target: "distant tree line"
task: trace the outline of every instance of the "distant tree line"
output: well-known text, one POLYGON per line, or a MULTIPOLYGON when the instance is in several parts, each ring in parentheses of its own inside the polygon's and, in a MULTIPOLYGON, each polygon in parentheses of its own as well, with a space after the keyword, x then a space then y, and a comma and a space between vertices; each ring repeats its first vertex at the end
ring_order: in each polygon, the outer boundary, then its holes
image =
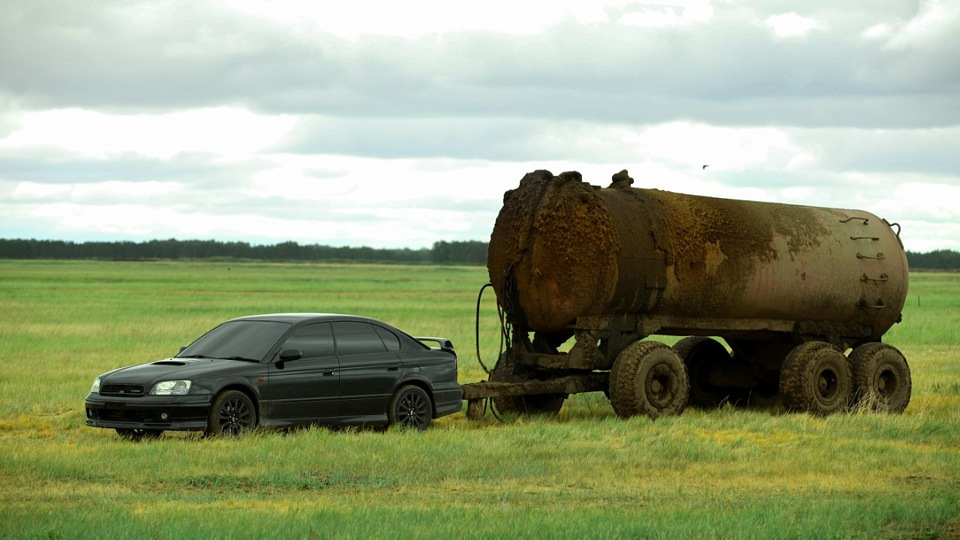
POLYGON ((0 258, 15 259, 86 259, 117 260, 238 259, 292 261, 342 261, 457 264, 486 264, 487 243, 478 241, 438 241, 431 248, 413 249, 393 249, 362 247, 335 247, 315 244, 303 245, 291 241, 272 245, 254 245, 244 242, 223 242, 211 240, 153 240, 141 242, 122 241, 104 242, 81 242, 27 239, 0 239, 0 258))
MULTIPOLYGON (((342 261, 486 265, 488 243, 479 241, 437 241, 431 248, 411 249, 392 249, 361 247, 335 247, 315 244, 301 245, 295 242, 284 242, 272 245, 254 245, 244 242, 223 242, 211 240, 153 240, 141 242, 120 241, 108 242, 79 242, 52 240, 0 239, 0 258, 13 259, 91 259, 114 260, 203 259, 237 259, 295 261, 342 261)), ((960 252, 949 250, 938 250, 925 253, 906 252, 910 269, 945 270, 960 270, 960 252)))
POLYGON ((960 269, 960 252, 949 250, 935 250, 927 253, 915 253, 908 251, 906 253, 910 269, 944 270, 956 270, 960 269))

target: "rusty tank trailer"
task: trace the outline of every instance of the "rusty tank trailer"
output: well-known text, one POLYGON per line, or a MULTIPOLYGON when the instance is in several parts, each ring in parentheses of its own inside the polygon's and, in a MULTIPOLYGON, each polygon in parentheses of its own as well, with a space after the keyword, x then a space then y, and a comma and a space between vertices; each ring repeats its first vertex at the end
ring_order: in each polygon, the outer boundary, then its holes
POLYGON ((506 347, 486 382, 464 385, 469 414, 477 417, 482 398, 490 397, 501 411, 556 413, 569 393, 604 390, 619 416, 679 414, 689 404, 708 407, 724 402, 761 403, 779 400, 789 409, 828 414, 859 406, 901 413, 910 401, 911 383, 909 367, 902 353, 880 339, 900 319, 908 285, 908 268, 898 226, 865 211, 724 199, 636 188, 626 170, 616 174, 607 188, 590 185, 576 171, 555 175, 543 170, 526 174, 518 188, 507 192, 489 242, 488 267, 491 283, 504 316, 506 347), (674 346, 646 339, 654 335, 683 336, 674 346))

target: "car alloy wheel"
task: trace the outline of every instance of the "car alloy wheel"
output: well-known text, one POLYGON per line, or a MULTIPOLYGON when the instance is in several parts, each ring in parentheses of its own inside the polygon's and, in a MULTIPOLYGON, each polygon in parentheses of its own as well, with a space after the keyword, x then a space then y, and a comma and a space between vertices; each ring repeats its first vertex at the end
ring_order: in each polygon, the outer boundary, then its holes
POLYGON ((388 420, 391 425, 398 424, 402 426, 423 430, 430 425, 432 418, 432 403, 430 397, 422 388, 412 385, 401 387, 393 397, 388 414, 388 420))
POLYGON ((242 392, 234 390, 230 390, 219 395, 212 406, 208 423, 207 433, 213 435, 237 435, 256 426, 256 412, 252 402, 248 396, 242 392))

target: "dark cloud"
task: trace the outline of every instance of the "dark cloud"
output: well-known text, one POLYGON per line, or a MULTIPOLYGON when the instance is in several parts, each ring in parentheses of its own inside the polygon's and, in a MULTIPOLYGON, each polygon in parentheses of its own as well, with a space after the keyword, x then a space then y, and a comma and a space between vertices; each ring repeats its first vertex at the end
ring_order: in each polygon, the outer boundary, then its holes
MULTIPOLYGON (((362 37, 355 40, 297 32, 198 2, 73 3, 68 7, 41 1, 6 4, 0 15, 0 89, 26 107, 82 107, 104 110, 128 107, 143 111, 237 103, 261 111, 319 114, 351 118, 424 116, 553 119, 646 123, 691 119, 712 124, 889 127, 946 126, 960 121, 960 41, 943 32, 916 46, 889 46, 890 39, 863 39, 860 34, 872 24, 893 23, 915 15, 904 2, 880 14, 867 11, 834 14, 829 27, 799 38, 778 39, 755 13, 751 19, 735 6, 720 5, 709 26, 652 29, 610 24, 561 23, 538 35, 518 36, 477 31, 418 38, 362 37)), ((821 16, 826 7, 817 6, 808 15, 821 16)))
MULTIPOLYGON (((0 235, 21 236, 46 228, 55 237, 95 239, 104 229, 74 230, 43 210, 46 203, 91 206, 138 204, 184 216, 208 215, 234 225, 246 218, 303 220, 321 228, 334 221, 358 228, 382 222, 385 230, 402 228, 402 220, 363 200, 318 197, 325 182, 341 188, 358 178, 359 159, 308 159, 319 156, 375 158, 362 173, 389 174, 391 160, 402 160, 407 182, 450 168, 450 182, 460 182, 463 168, 478 163, 566 163, 564 171, 611 163, 667 174, 665 179, 643 178, 644 185, 669 189, 682 170, 694 169, 696 187, 762 195, 785 202, 861 208, 949 225, 954 215, 938 200, 940 213, 926 217, 920 205, 898 209, 890 198, 901 184, 955 185, 960 171, 960 10, 946 3, 903 0, 862 5, 823 0, 806 2, 716 3, 708 23, 649 28, 634 24, 653 13, 683 19, 683 8, 640 2, 607 7, 608 22, 582 23, 568 17, 541 31, 520 35, 478 30, 426 34, 415 38, 363 35, 350 39, 317 29, 293 28, 208 3, 188 0, 29 1, 0 3, 0 141, 19 130, 22 113, 67 108, 132 116, 221 107, 298 117, 296 129, 274 147, 238 157, 212 153, 176 153, 154 160, 146 137, 121 148, 132 153, 85 159, 27 137, 0 147, 0 235), (792 13, 815 22, 804 36, 778 36, 768 17, 792 13), (740 128, 753 128, 738 145, 711 146, 740 128), (124 185, 112 191, 108 183, 142 184, 143 199, 130 200, 137 189, 124 185), (683 126, 691 141, 657 126, 683 126), (657 145, 657 137, 676 137, 669 149, 657 145), (726 170, 723 157, 743 150, 726 170), (279 182, 287 191, 265 188, 265 182, 279 182)), ((459 201, 434 183, 419 196, 390 202, 391 210, 406 215, 450 210, 461 218, 430 233, 448 239, 487 238, 504 188, 485 184, 459 201)), ((222 230, 220 239, 274 241, 278 232, 222 230)), ((136 234, 170 236, 149 221, 136 234)), ((475 167, 467 181, 483 183, 484 167, 475 167)), ((612 171, 592 180, 605 185, 612 171)), ((193 140, 182 148, 204 147, 193 140)))

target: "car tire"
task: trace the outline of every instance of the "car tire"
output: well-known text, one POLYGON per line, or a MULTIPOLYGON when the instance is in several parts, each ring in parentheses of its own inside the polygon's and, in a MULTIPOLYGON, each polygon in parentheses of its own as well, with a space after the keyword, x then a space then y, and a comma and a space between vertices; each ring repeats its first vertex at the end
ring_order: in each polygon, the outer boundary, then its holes
POLYGON ((255 428, 257 424, 257 412, 252 400, 243 392, 236 390, 229 390, 221 393, 214 400, 209 412, 207 428, 205 432, 207 436, 232 435, 237 435, 255 428))
POLYGON ((397 390, 389 404, 388 415, 388 424, 421 430, 426 430, 431 423, 433 414, 433 406, 432 401, 428 393, 417 385, 406 385, 397 390))
POLYGON ((139 441, 145 439, 155 439, 160 437, 164 430, 160 430, 121 428, 116 428, 117 434, 122 438, 134 441, 139 441))

